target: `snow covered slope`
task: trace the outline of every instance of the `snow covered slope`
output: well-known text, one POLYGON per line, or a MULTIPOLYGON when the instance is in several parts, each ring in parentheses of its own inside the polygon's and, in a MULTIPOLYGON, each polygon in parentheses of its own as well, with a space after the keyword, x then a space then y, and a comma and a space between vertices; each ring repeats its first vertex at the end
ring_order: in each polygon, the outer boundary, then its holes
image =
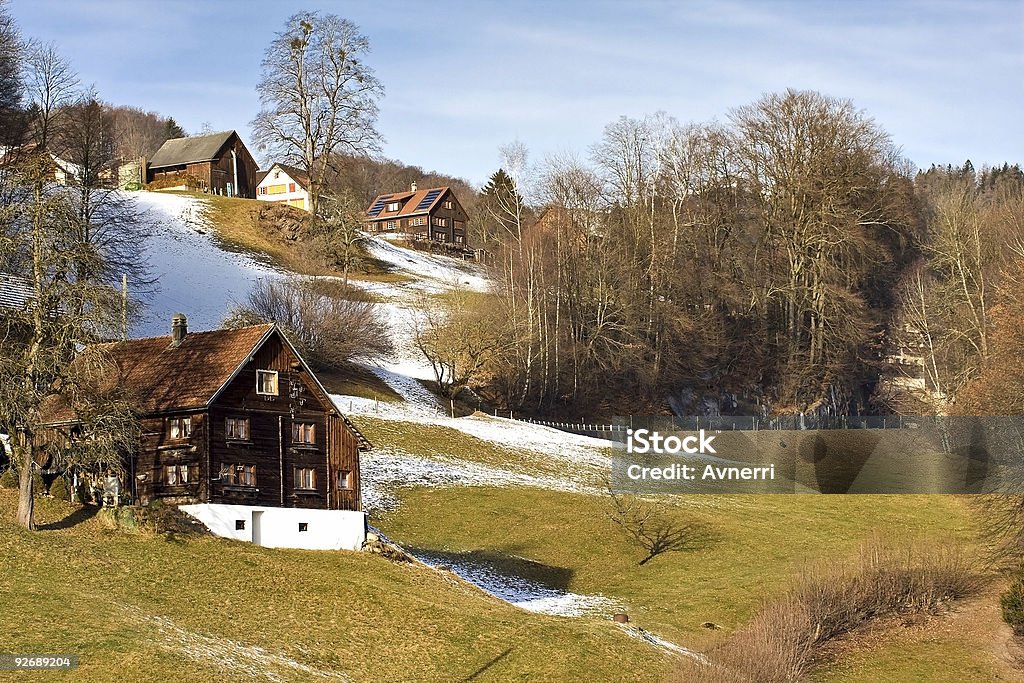
POLYGON ((132 337, 169 335, 171 316, 176 312, 186 313, 191 329, 204 330, 217 328, 230 308, 244 299, 253 283, 259 278, 280 277, 280 273, 254 256, 223 251, 203 216, 203 200, 193 197, 153 192, 135 192, 126 194, 150 236, 147 241, 147 257, 157 281, 152 294, 145 297, 146 303, 142 321, 133 328, 132 337))
MULTIPOLYGON (((464 486, 533 487, 580 493, 599 493, 593 484, 597 474, 608 470, 609 458, 605 442, 513 420, 483 417, 453 418, 420 380, 433 379, 432 369, 411 341, 417 297, 463 288, 486 293, 490 286, 482 268, 453 259, 406 249, 378 237, 367 238, 368 252, 407 278, 397 282, 355 282, 376 296, 396 352, 389 359, 366 366, 404 398, 402 403, 380 403, 355 396, 334 396, 335 402, 343 412, 394 422, 397 429, 409 429, 409 422, 424 428, 455 429, 476 440, 509 449, 509 463, 489 464, 465 451, 442 455, 423 449, 413 453, 390 447, 378 448, 363 456, 363 499, 368 508, 385 508, 399 503, 395 492, 405 486, 464 486), (552 468, 530 466, 541 461, 555 462, 560 473, 552 475, 552 468)), ((139 192, 128 195, 149 230, 148 257, 157 281, 156 291, 148 298, 144 319, 133 331, 135 337, 167 334, 172 313, 185 312, 193 330, 215 329, 231 308, 245 298, 252 284, 260 279, 288 276, 258 256, 224 250, 204 217, 203 199, 179 195, 139 192)), ((505 577, 449 557, 447 564, 453 571, 500 598, 534 611, 568 615, 610 610, 614 603, 600 596, 583 596, 534 585, 517 577, 505 577)))

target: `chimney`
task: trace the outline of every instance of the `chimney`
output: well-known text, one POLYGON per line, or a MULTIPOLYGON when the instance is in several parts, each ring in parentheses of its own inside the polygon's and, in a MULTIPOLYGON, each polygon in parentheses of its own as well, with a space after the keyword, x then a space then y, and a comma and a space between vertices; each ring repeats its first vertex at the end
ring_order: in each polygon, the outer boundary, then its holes
POLYGON ((411 184, 411 190, 412 192, 416 192, 417 190, 417 185, 416 181, 413 181, 411 184))
POLYGON ((171 347, 175 348, 179 346, 187 335, 187 319, 184 313, 176 313, 172 318, 172 330, 171 334, 172 338, 171 347))

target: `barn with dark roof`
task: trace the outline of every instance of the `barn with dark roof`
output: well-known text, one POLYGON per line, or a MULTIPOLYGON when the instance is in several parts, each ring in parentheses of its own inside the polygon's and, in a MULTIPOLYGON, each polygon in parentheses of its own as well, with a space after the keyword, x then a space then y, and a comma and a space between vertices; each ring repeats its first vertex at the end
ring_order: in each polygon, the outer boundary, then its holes
POLYGON ((200 190, 216 194, 249 198, 255 198, 258 166, 236 132, 232 130, 167 140, 147 162, 147 183, 159 182, 164 186, 173 187, 176 180, 180 180, 182 185, 197 184, 200 190))

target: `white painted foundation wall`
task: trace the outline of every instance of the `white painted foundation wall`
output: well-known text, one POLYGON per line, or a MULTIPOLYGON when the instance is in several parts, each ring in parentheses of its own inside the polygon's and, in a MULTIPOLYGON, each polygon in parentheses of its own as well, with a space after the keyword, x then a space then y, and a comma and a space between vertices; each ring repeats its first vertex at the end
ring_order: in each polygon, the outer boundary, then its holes
POLYGON ((212 504, 200 504, 180 505, 180 509, 199 520, 217 536, 254 543, 265 547, 325 550, 360 550, 365 540, 366 528, 365 513, 357 511, 212 504), (305 531, 300 531, 300 523, 305 525, 305 531))

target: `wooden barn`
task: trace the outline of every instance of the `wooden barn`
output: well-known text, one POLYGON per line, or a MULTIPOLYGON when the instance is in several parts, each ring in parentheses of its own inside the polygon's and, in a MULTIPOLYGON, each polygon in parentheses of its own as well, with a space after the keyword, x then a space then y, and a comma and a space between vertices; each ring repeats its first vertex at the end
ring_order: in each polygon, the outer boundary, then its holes
MULTIPOLYGON (((140 450, 129 459, 124 487, 136 502, 146 504, 159 498, 175 504, 204 503, 254 507, 361 511, 359 453, 370 445, 351 422, 340 413, 317 378, 274 324, 189 334, 184 314, 173 317, 172 335, 101 345, 120 373, 117 380, 128 387, 140 416, 142 435, 140 450)), ((51 419, 56 427, 74 427, 74 416, 67 412, 51 419)))
POLYGON ((146 183, 181 180, 184 187, 190 179, 199 184, 199 189, 215 194, 252 198, 256 197, 258 166, 236 132, 232 130, 202 135, 171 139, 166 141, 146 164, 146 183))

